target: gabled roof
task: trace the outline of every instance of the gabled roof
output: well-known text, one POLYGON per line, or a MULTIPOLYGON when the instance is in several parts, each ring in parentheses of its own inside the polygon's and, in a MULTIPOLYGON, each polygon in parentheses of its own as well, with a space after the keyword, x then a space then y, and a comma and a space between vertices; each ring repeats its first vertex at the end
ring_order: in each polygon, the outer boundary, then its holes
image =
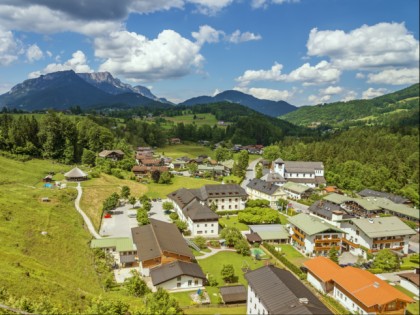
POLYGON ((349 202, 353 202, 357 204, 361 207, 365 209, 367 211, 376 211, 381 209, 378 205, 369 200, 361 198, 354 198, 334 193, 329 195, 323 198, 323 199, 339 205, 349 202))
POLYGON ((387 198, 381 197, 375 198, 369 197, 365 197, 366 200, 385 210, 392 212, 393 212, 419 220, 420 214, 419 209, 416 209, 400 203, 395 203, 390 200, 387 198))
POLYGON ((311 188, 305 185, 301 185, 301 184, 289 181, 287 183, 283 185, 283 189, 284 189, 300 194, 306 193, 304 192, 311 190, 311 188))
POLYGON ((285 161, 284 163, 286 172, 291 173, 314 173, 316 169, 317 170, 323 170, 324 166, 322 162, 304 161, 285 161))
POLYGON ((408 226, 397 217, 380 217, 378 218, 355 218, 350 221, 355 225, 369 237, 371 238, 380 237, 396 236, 407 235, 413 235, 417 233, 408 226))
POLYGON ((400 204, 406 203, 410 200, 406 198, 398 195, 396 195, 389 193, 377 191, 369 189, 365 189, 357 193, 363 197, 373 197, 386 198, 395 203, 400 204))
POLYGON ((324 200, 318 200, 315 202, 308 208, 309 212, 319 216, 324 217, 329 220, 333 219, 332 218, 333 212, 334 212, 338 211, 342 213, 342 217, 343 219, 347 219, 354 218, 354 216, 350 215, 343 211, 342 211, 340 206, 331 202, 324 200))
POLYGON ((117 252, 126 251, 131 251, 135 250, 135 248, 132 240, 128 237, 122 237, 118 238, 111 238, 93 239, 91 242, 91 248, 108 248, 115 247, 117 252))
POLYGON ((182 188, 178 190, 171 193, 167 195, 167 197, 175 202, 181 209, 183 208, 195 199, 196 197, 190 190, 185 188, 182 188))
POLYGON ((199 190, 199 194, 197 191, 197 197, 204 201, 208 199, 208 198, 223 197, 240 197, 247 196, 247 194, 243 188, 239 185, 235 184, 216 184, 214 185, 206 185, 202 187, 199 190))
POLYGON ((271 266, 266 266, 249 272, 244 275, 248 281, 249 285, 254 291, 264 306, 270 314, 332 314, 319 300, 314 294, 293 275, 288 271, 271 266), (308 304, 302 303, 298 300, 302 298, 308 299, 308 304))
POLYGON ((191 263, 180 261, 173 261, 175 262, 168 263, 154 268, 150 270, 150 274, 153 286, 155 286, 175 278, 179 276, 185 275, 190 276, 196 278, 207 279, 201 268, 197 263, 191 263))
POLYGON ((406 273, 398 274, 399 277, 403 278, 412 283, 418 287, 420 286, 420 274, 413 272, 410 272, 406 273))
POLYGON ((262 224, 260 225, 249 225, 249 229, 253 232, 258 233, 258 234, 262 240, 273 240, 288 239, 290 236, 287 230, 284 225, 278 224, 262 224))
POLYGON ((124 155, 124 152, 120 150, 104 150, 99 153, 100 158, 101 157, 105 157, 112 153, 117 153, 119 155, 124 155))
POLYGON ((280 174, 276 173, 268 173, 261 177, 261 180, 263 180, 267 182, 271 182, 275 183, 277 182, 281 183, 285 183, 286 181, 280 174))
POLYGON ((276 193, 276 192, 280 190, 280 187, 272 183, 270 183, 260 179, 255 178, 248 182, 249 183, 245 186, 251 189, 253 189, 263 193, 267 195, 272 195, 276 193))
POLYGON ((220 217, 207 206, 202 204, 196 200, 192 201, 192 202, 182 209, 183 213, 193 221, 201 221, 205 220, 206 221, 210 220, 217 221, 220 217))
POLYGON ((194 258, 194 256, 175 224, 165 222, 153 219, 150 219, 150 224, 134 228, 132 228, 132 233, 133 241, 136 245, 140 262, 143 261, 159 257, 163 254, 164 251, 173 253, 192 258, 194 258))
POLYGON ((289 217, 289 223, 297 227, 301 230, 308 235, 312 235, 321 233, 329 231, 333 231, 339 233, 344 233, 342 230, 316 217, 306 214, 302 213, 295 216, 289 217))
POLYGON ((323 256, 319 256, 312 259, 305 261, 303 264, 307 269, 321 280, 321 281, 326 282, 331 281, 337 272, 339 272, 343 269, 339 265, 335 263, 331 260, 323 256))
POLYGON ((77 167, 74 168, 68 172, 63 175, 67 178, 82 178, 87 177, 87 174, 81 170, 77 167))
POLYGON ((224 286, 219 288, 224 303, 234 303, 245 302, 247 299, 247 289, 242 285, 235 285, 233 286, 224 286))

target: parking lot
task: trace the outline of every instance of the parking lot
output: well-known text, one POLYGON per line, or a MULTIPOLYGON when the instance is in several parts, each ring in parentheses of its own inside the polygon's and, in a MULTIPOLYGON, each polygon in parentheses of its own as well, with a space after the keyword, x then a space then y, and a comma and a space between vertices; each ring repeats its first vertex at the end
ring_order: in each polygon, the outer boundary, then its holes
MULTIPOLYGON (((103 218, 100 230, 100 235, 108 237, 131 237, 131 228, 138 226, 136 217, 137 209, 133 209, 132 205, 126 204, 125 206, 119 207, 112 211, 113 213, 111 218, 103 218)), ((162 205, 165 200, 160 201, 152 201, 152 207, 149 213, 149 217, 162 221, 167 222, 171 222, 168 215, 165 215, 163 210, 162 205)))

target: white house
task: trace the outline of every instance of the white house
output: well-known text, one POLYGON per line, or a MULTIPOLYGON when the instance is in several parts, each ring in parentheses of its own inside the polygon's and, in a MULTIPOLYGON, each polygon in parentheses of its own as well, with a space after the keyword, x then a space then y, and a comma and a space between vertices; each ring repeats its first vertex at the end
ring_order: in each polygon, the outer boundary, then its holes
POLYGON ((178 261, 173 262, 156 267, 150 270, 151 281, 154 289, 162 288, 171 291, 184 290, 182 291, 191 290, 196 290, 205 286, 206 277, 201 268, 197 263, 178 261))
POLYGON ((324 176, 324 166, 322 162, 291 161, 284 161, 280 158, 273 162, 272 172, 277 173, 282 177, 288 182, 293 182, 303 184, 313 188, 326 183, 324 176))
POLYGON ((401 278, 400 285, 400 286, 419 296, 420 289, 419 284, 420 286, 420 279, 419 268, 416 268, 414 271, 400 274, 397 275, 401 278))
POLYGON ((120 266, 129 266, 136 262, 137 251, 136 247, 131 238, 127 237, 121 237, 117 238, 112 238, 92 239, 90 247, 93 248, 99 248, 110 254, 114 257, 115 262, 120 266))
POLYGON ((345 250, 349 250, 352 254, 367 257, 366 248, 370 253, 374 253, 382 249, 388 249, 399 252, 402 254, 408 254, 409 238, 417 233, 396 217, 376 217, 374 218, 356 218, 346 221, 342 221, 340 225, 341 229, 346 233, 345 238, 343 238, 343 245, 345 250))
POLYGON ((282 188, 285 194, 290 199, 299 200, 303 198, 305 198, 309 196, 312 190, 309 186, 302 184, 292 182, 288 182, 282 186, 282 188))
POLYGON ((286 195, 284 191, 278 186, 260 179, 252 179, 246 186, 246 192, 251 200, 260 199, 266 200, 270 202, 270 207, 277 210, 277 201, 280 199, 286 199, 286 195))

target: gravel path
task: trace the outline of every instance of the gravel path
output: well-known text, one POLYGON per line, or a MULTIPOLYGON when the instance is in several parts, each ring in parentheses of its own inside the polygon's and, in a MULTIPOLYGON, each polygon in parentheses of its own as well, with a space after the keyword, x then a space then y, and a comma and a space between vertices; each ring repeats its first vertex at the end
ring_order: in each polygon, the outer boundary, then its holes
POLYGON ((89 218, 83 211, 80 207, 80 202, 82 195, 82 188, 80 182, 79 182, 76 188, 78 193, 77 197, 75 201, 75 206, 76 210, 80 213, 84 221, 86 226, 87 226, 90 233, 95 239, 100 239, 102 238, 96 231, 90 219, 89 218))
POLYGON ((218 249, 214 248, 208 248, 212 251, 204 254, 205 255, 200 256, 196 256, 195 259, 200 260, 200 259, 204 259, 216 254, 223 251, 232 251, 236 252, 236 250, 234 249, 222 248, 218 249))

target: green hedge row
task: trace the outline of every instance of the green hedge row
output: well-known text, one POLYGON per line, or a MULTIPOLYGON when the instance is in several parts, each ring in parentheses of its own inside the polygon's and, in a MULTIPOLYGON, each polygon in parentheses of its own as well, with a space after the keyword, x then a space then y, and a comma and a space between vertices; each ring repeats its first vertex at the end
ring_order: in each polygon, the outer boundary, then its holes
POLYGON ((291 262, 283 255, 275 250, 275 247, 265 242, 263 242, 263 246, 275 257, 279 260, 289 269, 298 276, 301 280, 306 279, 306 274, 298 267, 291 262))
POLYGON ((216 215, 217 214, 220 216, 231 215, 235 215, 239 213, 239 212, 243 210, 230 210, 228 211, 216 211, 216 215))

